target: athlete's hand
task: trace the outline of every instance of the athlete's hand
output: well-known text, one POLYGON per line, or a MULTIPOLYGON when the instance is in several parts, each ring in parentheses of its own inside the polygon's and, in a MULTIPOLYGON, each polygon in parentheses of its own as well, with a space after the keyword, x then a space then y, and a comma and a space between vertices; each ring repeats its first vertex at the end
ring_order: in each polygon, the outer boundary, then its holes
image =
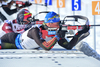
POLYGON ((67 32, 61 30, 57 32, 57 34, 60 38, 64 38, 65 37, 65 33, 67 32))
POLYGON ((56 35, 55 37, 59 40, 60 38, 64 38, 65 37, 65 33, 67 32, 59 30, 56 35))

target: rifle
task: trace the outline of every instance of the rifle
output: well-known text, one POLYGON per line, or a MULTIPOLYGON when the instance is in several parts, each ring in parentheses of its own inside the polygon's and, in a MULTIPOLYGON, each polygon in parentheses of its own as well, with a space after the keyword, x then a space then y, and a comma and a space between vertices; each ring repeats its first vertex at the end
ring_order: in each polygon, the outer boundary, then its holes
MULTIPOLYGON (((89 25, 89 21, 87 17, 79 15, 73 15, 71 16, 67 16, 62 20, 60 22, 60 28, 62 31, 66 31, 67 33, 67 30, 82 30, 86 24, 87 27, 88 26, 92 27, 95 26, 100 26, 100 25, 89 25), (67 21, 71 21, 80 22, 77 20, 80 20, 78 19, 85 20, 84 24, 85 22, 85 25, 67 25, 65 24, 67 21), (73 18, 73 21, 72 19, 70 20, 65 18, 73 18)), ((37 15, 43 13, 47 13, 51 11, 44 11, 40 12, 38 14, 34 15, 32 19, 30 20, 34 22, 32 23, 39 24, 43 24, 44 20, 35 19, 35 15, 36 17, 37 15)), ((54 32, 55 28, 47 28, 52 31, 53 30, 54 32)), ((69 38, 72 37, 74 36, 69 36, 69 38)))
POLYGON ((93 26, 100 26, 100 25, 89 25, 89 21, 88 18, 80 15, 72 15, 72 16, 66 16, 63 21, 63 19, 61 24, 62 30, 80 30, 83 29, 84 26, 86 25, 87 26, 93 27, 93 26), (79 22, 78 19, 82 19, 82 20, 85 20, 85 25, 67 25, 65 24, 65 21, 76 21, 76 22, 79 22), (74 20, 65 20, 66 17, 68 18, 74 18, 74 20), (87 24, 86 24, 87 23, 87 24))
MULTIPOLYGON (((85 23, 89 22, 88 18, 84 16, 78 15, 73 15, 71 16, 67 16, 62 20, 60 22, 60 26, 61 26, 63 30, 72 30, 83 29, 81 28, 85 26, 83 25, 66 25, 65 23, 68 21, 72 21, 79 22, 78 19, 80 19, 85 20, 84 24, 85 23), (64 20, 67 18, 75 18, 72 20, 68 20, 70 19, 64 20)), ((35 24, 43 24, 44 20, 35 19, 36 16, 42 13, 49 13, 51 11, 43 11, 41 12, 40 12, 33 16, 34 17, 30 20, 33 22, 35 22, 35 24)), ((100 25, 86 25, 91 27, 94 26, 100 26, 100 25)))

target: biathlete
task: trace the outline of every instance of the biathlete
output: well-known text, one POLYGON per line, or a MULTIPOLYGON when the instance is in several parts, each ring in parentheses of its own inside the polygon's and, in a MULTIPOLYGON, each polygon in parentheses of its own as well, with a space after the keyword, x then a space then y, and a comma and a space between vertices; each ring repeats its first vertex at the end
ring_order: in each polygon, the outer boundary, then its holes
MULTIPOLYGON (((17 33, 11 33, 5 34, 5 35, 1 37, 1 43, 6 42, 7 43, 12 43, 14 44, 10 46, 12 47, 9 47, 9 49, 33 49, 40 48, 40 47, 44 49, 44 50, 48 50, 52 49, 57 42, 59 43, 57 44, 64 48, 68 50, 71 50, 75 45, 76 47, 76 49, 80 51, 81 51, 88 56, 94 57, 95 58, 99 60, 100 60, 100 55, 94 50, 85 42, 81 41, 81 40, 85 38, 89 35, 89 31, 90 27, 88 26, 84 26, 84 28, 80 31, 77 32, 72 39, 73 40, 67 41, 65 38, 65 31, 59 30, 60 26, 59 27, 60 20, 59 15, 56 13, 52 11, 52 12, 47 13, 45 17, 44 22, 42 25, 37 25, 39 26, 34 25, 26 31, 25 32, 21 34, 17 33), (54 28, 52 32, 50 29, 50 28, 54 28), (57 33, 54 32, 56 31, 57 33)), ((3 45, 1 44, 1 49, 5 49, 8 48, 8 47, 5 46, 7 45, 3 45)))

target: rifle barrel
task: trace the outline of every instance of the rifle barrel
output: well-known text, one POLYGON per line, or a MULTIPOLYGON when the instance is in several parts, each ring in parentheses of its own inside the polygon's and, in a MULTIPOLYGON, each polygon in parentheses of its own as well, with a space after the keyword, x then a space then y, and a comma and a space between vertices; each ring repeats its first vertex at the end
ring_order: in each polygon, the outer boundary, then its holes
POLYGON ((88 25, 91 26, 100 26, 100 25, 88 25))

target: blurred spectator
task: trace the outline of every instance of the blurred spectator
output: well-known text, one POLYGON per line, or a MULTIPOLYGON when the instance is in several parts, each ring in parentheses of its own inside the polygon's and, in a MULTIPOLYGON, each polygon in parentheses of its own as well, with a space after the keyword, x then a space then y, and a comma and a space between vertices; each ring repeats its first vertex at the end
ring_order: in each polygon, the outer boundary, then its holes
MULTIPOLYGON (((0 18, 3 21, 8 19, 0 12, 0 18)), ((0 9, 2 5, 2 0, 0 1, 0 9)), ((7 0, 4 0, 5 3, 7 0)), ((1 10, 0 10, 1 11, 1 10)))
POLYGON ((31 4, 27 2, 25 2, 24 6, 23 3, 20 7, 17 3, 16 5, 16 0, 4 0, 6 1, 2 0, 4 1, 0 1, 1 5, 0 12, 1 10, 0 15, 1 17, 0 17, 2 21, 6 20, 10 20, 6 18, 8 17, 5 16, 8 16, 18 12, 19 10, 25 7, 31 6, 31 4), (11 9, 11 6, 15 3, 15 7, 17 8, 11 9), (3 16, 1 16, 2 14, 3 16), (4 15, 4 14, 5 14, 6 15, 4 15))

